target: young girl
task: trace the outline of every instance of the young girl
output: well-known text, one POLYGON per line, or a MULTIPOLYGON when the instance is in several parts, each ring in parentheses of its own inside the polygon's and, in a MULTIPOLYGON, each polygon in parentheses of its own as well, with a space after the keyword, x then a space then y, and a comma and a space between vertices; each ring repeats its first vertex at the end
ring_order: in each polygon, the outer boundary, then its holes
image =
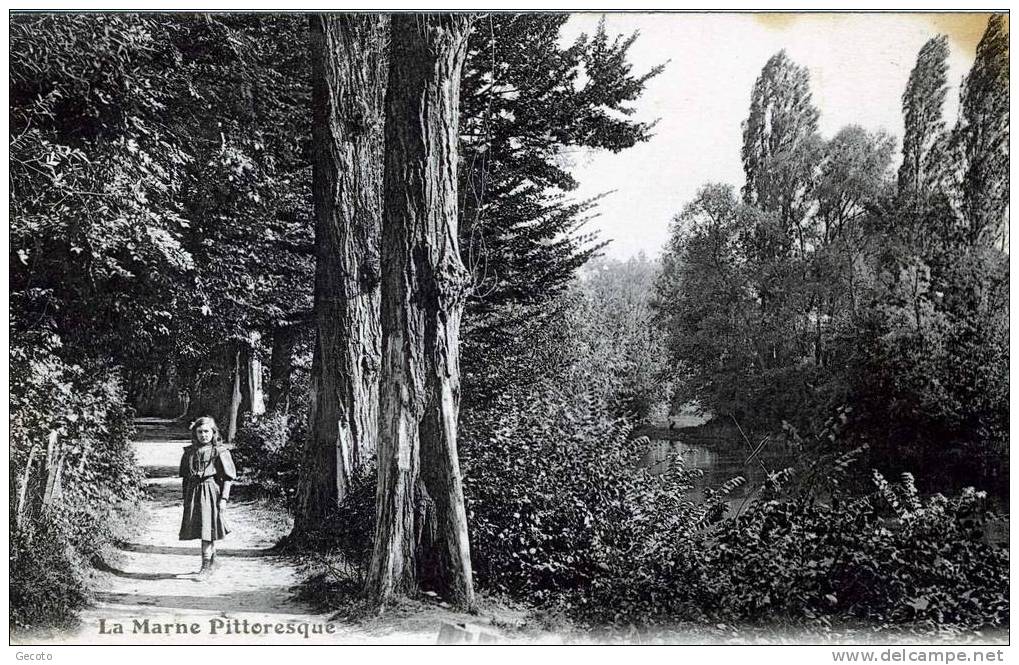
POLYGON ((214 419, 206 416, 196 420, 191 427, 191 445, 184 448, 180 464, 180 475, 183 479, 183 515, 179 536, 180 540, 202 539, 202 564, 197 576, 206 577, 217 567, 215 556, 215 542, 230 532, 224 519, 225 508, 229 498, 232 483, 236 477, 236 470, 230 453, 224 446, 214 419))

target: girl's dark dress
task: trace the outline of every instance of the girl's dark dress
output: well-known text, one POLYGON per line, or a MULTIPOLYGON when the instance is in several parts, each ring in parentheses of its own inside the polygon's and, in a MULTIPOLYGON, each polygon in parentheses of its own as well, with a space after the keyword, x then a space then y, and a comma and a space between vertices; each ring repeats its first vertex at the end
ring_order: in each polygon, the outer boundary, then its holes
POLYGON ((236 479, 236 470, 229 451, 221 446, 198 446, 192 445, 184 448, 180 464, 180 475, 183 479, 183 496, 184 510, 179 536, 180 540, 200 539, 209 541, 222 539, 229 531, 218 505, 224 481, 236 479))

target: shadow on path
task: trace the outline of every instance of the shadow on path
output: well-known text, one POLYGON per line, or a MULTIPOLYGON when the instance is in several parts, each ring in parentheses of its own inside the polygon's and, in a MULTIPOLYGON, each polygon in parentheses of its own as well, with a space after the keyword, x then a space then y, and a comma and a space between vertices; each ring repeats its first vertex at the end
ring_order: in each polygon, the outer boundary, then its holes
MULTIPOLYGON (((137 605, 176 609, 208 611, 231 613, 250 611, 266 614, 294 614, 297 609, 293 606, 277 606, 266 602, 266 596, 287 597, 291 591, 287 585, 277 587, 263 587, 257 590, 213 595, 150 595, 129 593, 97 592, 95 596, 98 602, 122 605, 137 605)), ((203 581, 195 579, 196 584, 203 581)))
POLYGON ((118 569, 104 561, 99 560, 92 563, 97 570, 105 572, 124 578, 139 580, 163 580, 183 578, 193 573, 184 574, 164 573, 143 573, 131 572, 118 569))
POLYGON ((146 479, 161 478, 179 478, 179 466, 146 466, 143 467, 146 479))
MULTIPOLYGON (((192 547, 181 547, 148 545, 118 541, 115 546, 120 550, 134 552, 151 554, 178 555, 194 556, 200 549, 198 542, 192 547)), ((217 547, 216 552, 217 556, 254 558, 279 556, 279 554, 269 549, 250 548, 246 549, 242 548, 221 548, 217 547)))
MULTIPOLYGON (((173 499, 179 502, 182 500, 182 485, 174 469, 174 474, 165 476, 154 476, 150 475, 146 478, 151 481, 145 484, 144 491, 148 497, 156 501, 173 499)), ((231 507, 233 508, 243 503, 257 499, 260 495, 257 487, 235 480, 231 493, 231 507)))

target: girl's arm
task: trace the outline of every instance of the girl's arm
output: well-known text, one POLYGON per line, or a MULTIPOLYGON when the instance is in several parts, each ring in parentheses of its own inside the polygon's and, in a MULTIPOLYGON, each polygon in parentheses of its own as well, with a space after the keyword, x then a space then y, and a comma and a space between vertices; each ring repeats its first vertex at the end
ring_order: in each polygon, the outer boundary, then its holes
POLYGON ((221 500, 229 500, 230 490, 237 473, 230 452, 224 449, 220 453, 218 459, 218 470, 221 480, 221 500))
POLYGON ((187 493, 190 479, 189 477, 187 464, 188 460, 189 449, 185 446, 181 459, 179 467, 179 475, 182 479, 182 489, 185 497, 187 493))

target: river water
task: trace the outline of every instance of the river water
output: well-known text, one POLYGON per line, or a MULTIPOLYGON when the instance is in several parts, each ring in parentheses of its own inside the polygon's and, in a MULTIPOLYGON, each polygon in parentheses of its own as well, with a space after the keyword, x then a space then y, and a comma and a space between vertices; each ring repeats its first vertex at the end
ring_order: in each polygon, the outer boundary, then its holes
POLYGON ((733 493, 734 498, 742 497, 760 487, 768 472, 778 471, 790 465, 794 454, 775 443, 769 441, 751 458, 753 451, 742 438, 674 436, 672 432, 657 430, 645 432, 649 439, 649 445, 640 465, 654 473, 664 473, 676 459, 681 459, 686 468, 699 468, 705 473, 695 484, 695 489, 716 488, 735 476, 742 476, 747 482, 733 493))
MULTIPOLYGON (((769 441, 751 457, 752 449, 738 433, 719 434, 704 436, 687 432, 670 431, 666 428, 648 429, 642 433, 649 438, 648 449, 638 466, 649 469, 653 473, 664 473, 675 459, 682 459, 687 468, 696 468, 704 471, 704 476, 697 480, 690 498, 696 501, 701 495, 700 489, 718 487, 733 477, 742 476, 747 482, 730 494, 729 502, 731 510, 749 494, 758 492, 767 474, 791 466, 797 454, 780 443, 769 441)), ((1008 543, 1008 522, 992 521, 984 525, 988 540, 996 544, 1008 543)), ((995 509, 1007 515, 1009 508, 1007 498, 997 498, 993 504, 995 509)), ((950 495, 958 492, 960 488, 946 488, 942 490, 950 495)))

